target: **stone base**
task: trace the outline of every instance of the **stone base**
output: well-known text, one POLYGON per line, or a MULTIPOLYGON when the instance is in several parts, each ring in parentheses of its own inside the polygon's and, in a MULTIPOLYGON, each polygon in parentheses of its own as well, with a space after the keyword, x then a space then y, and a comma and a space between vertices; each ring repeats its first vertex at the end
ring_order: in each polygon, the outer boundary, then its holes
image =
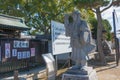
POLYGON ((76 75, 74 74, 79 75, 89 75, 93 70, 93 68, 91 67, 86 67, 85 70, 77 69, 73 69, 71 68, 66 71, 66 73, 71 74, 73 74, 76 75))
POLYGON ((95 69, 94 71, 93 69, 89 74, 83 75, 85 74, 80 74, 68 73, 64 73, 62 76, 62 80, 98 80, 96 73, 95 69))

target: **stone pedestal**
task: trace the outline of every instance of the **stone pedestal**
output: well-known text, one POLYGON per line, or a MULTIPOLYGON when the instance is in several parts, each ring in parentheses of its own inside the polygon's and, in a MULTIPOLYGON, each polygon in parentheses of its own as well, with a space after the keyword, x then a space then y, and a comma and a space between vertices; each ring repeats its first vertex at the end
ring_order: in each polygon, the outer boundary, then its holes
POLYGON ((84 72, 86 73, 83 72, 83 73, 78 70, 72 71, 74 72, 69 71, 69 70, 62 75, 62 80, 98 80, 96 73, 96 71, 92 69, 93 70, 89 69, 91 70, 88 70, 88 73, 84 72))

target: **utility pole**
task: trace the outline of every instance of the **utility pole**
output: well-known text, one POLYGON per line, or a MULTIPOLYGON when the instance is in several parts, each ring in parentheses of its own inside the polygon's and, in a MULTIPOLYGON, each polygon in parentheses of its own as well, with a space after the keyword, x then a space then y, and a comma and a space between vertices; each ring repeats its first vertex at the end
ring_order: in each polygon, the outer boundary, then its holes
POLYGON ((116 58, 116 64, 118 67, 119 63, 119 57, 120 59, 119 50, 119 41, 116 35, 116 29, 115 16, 115 10, 113 10, 113 21, 114 33, 115 46, 116 58))

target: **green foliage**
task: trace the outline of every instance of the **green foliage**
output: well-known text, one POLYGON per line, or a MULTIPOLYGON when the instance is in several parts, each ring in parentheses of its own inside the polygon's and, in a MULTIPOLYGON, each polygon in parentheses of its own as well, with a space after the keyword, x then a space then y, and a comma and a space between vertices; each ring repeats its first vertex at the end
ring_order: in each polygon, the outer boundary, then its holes
POLYGON ((73 0, 74 4, 78 6, 80 9, 82 7, 83 9, 83 7, 88 9, 91 8, 95 8, 107 5, 109 2, 109 0, 73 0))
POLYGON ((110 41, 112 37, 111 32, 112 29, 110 23, 109 24, 108 20, 104 19, 106 20, 103 20, 104 30, 106 31, 105 38, 109 41, 110 41))
POLYGON ((98 23, 96 18, 92 17, 89 18, 89 22, 91 25, 91 27, 92 36, 95 40, 97 37, 97 27, 98 23))
MULTIPOLYGON (((0 13, 6 14, 18 17, 23 17, 25 19, 25 23, 30 27, 31 27, 32 31, 29 32, 34 35, 37 33, 42 34, 49 34, 50 32, 50 26, 51 20, 55 20, 61 22, 63 22, 64 13, 68 13, 73 11, 74 9, 74 7, 72 1, 74 0, 0 0, 0 13)), ((98 26, 94 26, 98 23, 94 20, 91 20, 94 18, 94 14, 91 10, 87 10, 83 8, 80 8, 81 15, 82 19, 84 19, 88 22, 89 22, 90 27, 91 27, 93 33, 95 31, 96 34, 96 27, 98 26)), ((75 2, 77 1, 81 1, 84 6, 87 6, 86 3, 88 4, 94 2, 94 1, 96 2, 100 2, 97 0, 75 0, 75 2)))
MULTIPOLYGON (((110 23, 109 24, 108 20, 104 19, 106 20, 102 20, 103 24, 104 25, 103 30, 107 32, 104 34, 106 39, 109 41, 110 41, 112 37, 111 32, 112 29, 110 23)), ((97 26, 98 24, 97 19, 93 18, 95 17, 91 17, 89 18, 89 22, 91 25, 91 29, 93 38, 96 39, 97 37, 97 26)))
POLYGON ((62 22, 63 22, 64 13, 68 12, 73 11, 74 7, 70 7, 74 4, 71 3, 71 0, 0 0, 0 13, 14 16, 18 17, 22 17, 25 18, 25 23, 34 30, 30 31, 31 33, 35 34, 35 32, 45 34, 49 34, 50 32, 50 24, 51 20, 56 20, 62 22))

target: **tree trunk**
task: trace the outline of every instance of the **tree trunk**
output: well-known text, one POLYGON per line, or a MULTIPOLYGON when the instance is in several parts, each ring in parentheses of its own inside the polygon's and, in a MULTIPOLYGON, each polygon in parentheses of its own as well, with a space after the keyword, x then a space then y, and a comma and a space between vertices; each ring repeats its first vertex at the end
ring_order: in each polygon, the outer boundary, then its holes
POLYGON ((103 65, 107 64, 106 63, 105 55, 104 55, 102 47, 102 33, 103 27, 101 15, 100 8, 96 8, 96 13, 98 22, 97 33, 97 47, 99 54, 99 58, 103 65))

